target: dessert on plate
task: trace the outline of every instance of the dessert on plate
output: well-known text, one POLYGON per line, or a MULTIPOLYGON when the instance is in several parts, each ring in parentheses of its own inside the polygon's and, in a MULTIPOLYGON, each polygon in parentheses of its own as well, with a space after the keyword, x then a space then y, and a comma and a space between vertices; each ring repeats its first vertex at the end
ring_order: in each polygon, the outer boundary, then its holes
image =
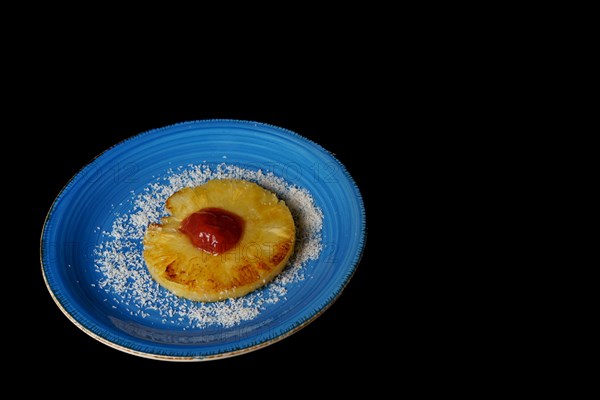
POLYGON ((150 273, 158 283, 175 294, 191 300, 208 302, 243 296, 269 282, 284 269, 294 249, 295 237, 295 226, 292 214, 283 200, 278 199, 276 195, 255 183, 238 179, 216 179, 196 187, 180 189, 165 202, 170 215, 162 219, 160 224, 150 224, 145 235, 143 255, 150 273))

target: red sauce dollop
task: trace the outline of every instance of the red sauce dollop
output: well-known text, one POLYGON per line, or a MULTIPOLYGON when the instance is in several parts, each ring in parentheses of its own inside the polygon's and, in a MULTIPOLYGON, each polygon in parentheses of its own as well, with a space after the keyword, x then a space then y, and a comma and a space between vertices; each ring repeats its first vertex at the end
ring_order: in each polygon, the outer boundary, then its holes
POLYGON ((236 245, 242 236, 244 225, 242 218, 231 212, 218 208, 204 208, 192 214, 182 221, 180 231, 187 235, 195 246, 213 255, 218 255, 227 251, 236 245))

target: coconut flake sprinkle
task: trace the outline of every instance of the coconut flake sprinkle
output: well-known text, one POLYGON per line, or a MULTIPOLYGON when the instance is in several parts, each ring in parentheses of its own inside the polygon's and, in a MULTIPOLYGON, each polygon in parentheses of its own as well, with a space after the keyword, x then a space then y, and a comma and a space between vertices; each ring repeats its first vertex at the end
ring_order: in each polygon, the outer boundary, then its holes
POLYGON ((291 184, 271 172, 255 171, 223 163, 214 167, 204 164, 168 169, 165 174, 143 188, 139 193, 131 192, 131 209, 126 213, 117 216, 112 225, 110 232, 102 231, 102 241, 94 248, 95 266, 100 278, 92 286, 104 292, 113 303, 112 307, 117 307, 133 316, 144 318, 150 317, 158 323, 180 326, 184 329, 214 326, 228 328, 253 319, 269 306, 285 300, 289 286, 305 279, 304 270, 307 263, 318 258, 323 248, 321 234, 324 213, 315 204, 312 195, 305 189, 291 184), (273 192, 286 203, 294 218, 297 234, 295 250, 286 268, 271 282, 264 287, 239 298, 210 303, 196 302, 181 298, 161 287, 149 274, 143 256, 143 239, 149 224, 157 223, 166 215, 165 204, 168 198, 182 188, 198 186, 212 179, 242 179, 252 181, 273 192))

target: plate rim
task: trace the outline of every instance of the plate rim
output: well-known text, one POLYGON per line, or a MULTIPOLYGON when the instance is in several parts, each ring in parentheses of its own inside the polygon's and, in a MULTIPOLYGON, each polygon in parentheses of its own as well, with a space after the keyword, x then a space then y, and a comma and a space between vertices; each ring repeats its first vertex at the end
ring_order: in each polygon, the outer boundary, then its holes
POLYGON ((266 347, 290 336, 302 329, 314 321, 333 305, 337 301, 355 273, 363 256, 367 238, 366 212, 363 198, 356 182, 343 163, 331 152, 312 140, 298 133, 283 127, 258 121, 242 119, 201 119, 183 121, 147 130, 123 139, 104 150, 77 170, 58 193, 52 202, 49 208, 43 223, 40 238, 40 266, 45 285, 55 303, 62 312, 72 323, 89 336, 111 348, 139 357, 156 360, 185 362, 204 361, 228 358, 247 353, 266 347), (194 356, 180 355, 169 355, 147 352, 132 348, 112 341, 92 331, 68 311, 58 298, 50 284, 44 262, 44 238, 51 216, 56 209, 57 203, 79 176, 99 158, 113 149, 138 138, 162 131, 185 125, 203 125, 211 123, 228 123, 238 126, 254 127, 261 126, 289 134, 297 139, 317 148, 326 154, 340 167, 344 177, 348 180, 357 198, 361 220, 359 235, 358 251, 351 262, 349 271, 331 294, 318 309, 306 318, 295 323, 286 331, 280 333, 271 338, 267 337, 258 343, 235 349, 225 349, 221 352, 208 354, 199 354, 194 356))

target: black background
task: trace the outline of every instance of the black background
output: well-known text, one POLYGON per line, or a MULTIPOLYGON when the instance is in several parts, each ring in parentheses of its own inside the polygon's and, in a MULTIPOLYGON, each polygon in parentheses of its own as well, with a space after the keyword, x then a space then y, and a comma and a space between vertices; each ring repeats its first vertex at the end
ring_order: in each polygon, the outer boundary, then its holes
MULTIPOLYGON (((32 195, 26 222, 27 266, 31 273, 29 281, 35 283, 29 292, 36 312, 25 317, 22 330, 27 331, 28 343, 24 347, 36 361, 37 367, 50 368, 59 359, 65 373, 83 369, 104 372, 108 364, 116 376, 137 371, 181 376, 185 374, 197 374, 205 378, 247 374, 251 371, 265 371, 258 374, 263 380, 271 374, 300 374, 308 379, 317 376, 325 378, 336 371, 357 379, 373 367, 376 357, 391 357, 399 332, 394 327, 401 319, 401 306, 383 300, 390 291, 384 287, 389 281, 375 261, 378 232, 373 227, 374 194, 377 190, 378 181, 393 176, 396 172, 383 170, 380 160, 388 150, 378 144, 383 136, 397 134, 388 127, 386 132, 376 123, 378 117, 369 98, 352 91, 302 90, 291 89, 261 93, 259 89, 207 93, 201 86, 177 91, 136 88, 127 90, 99 85, 92 90, 70 86, 69 91, 62 91, 58 83, 38 92, 33 105, 37 113, 22 133, 27 163, 34 162, 35 176, 27 179, 32 195), (368 238, 363 257, 354 276, 340 297, 324 314, 292 336, 259 350, 231 358, 206 362, 180 363, 151 360, 129 355, 96 341, 73 325, 62 313, 51 298, 43 281, 39 263, 39 241, 44 219, 54 199, 69 179, 98 154, 122 140, 147 130, 180 122, 214 118, 225 118, 258 121, 290 129, 318 143, 331 152, 346 166, 362 193, 367 215, 368 238), (38 130, 36 140, 27 137, 27 130, 38 130)), ((400 200, 384 193, 392 210, 400 200)), ((400 221, 392 215, 388 222, 400 221)))
MULTIPOLYGON (((239 29, 225 46, 216 39, 230 27, 222 16, 193 13, 194 22, 170 28, 168 18, 153 20, 124 13, 124 8, 110 9, 111 20, 92 13, 63 13, 76 27, 45 12, 23 13, 28 18, 4 41, 2 109, 4 222, 3 263, 3 349, 8 356, 9 380, 22 393, 38 388, 48 394, 113 395, 129 385, 133 391, 167 389, 172 396, 204 396, 209 389, 221 396, 235 390, 281 397, 319 395, 318 385, 377 393, 383 387, 391 389, 384 394, 437 389, 447 393, 452 384, 470 387, 488 375, 501 378, 486 390, 505 387, 517 370, 532 366, 506 349, 506 335, 520 341, 523 328, 503 322, 511 310, 495 315, 480 292, 489 292, 492 278, 479 279, 501 250, 488 251, 490 238, 487 217, 498 209, 488 201, 498 195, 479 188, 496 175, 488 172, 485 159, 492 158, 494 169, 511 164, 513 148, 523 148, 522 134, 506 134, 523 124, 505 127, 514 110, 515 87, 500 88, 494 80, 507 74, 492 69, 468 41, 453 34, 444 12, 435 18, 375 8, 371 14, 361 5, 352 15, 311 11, 312 19, 278 19, 263 26, 264 38, 249 34, 261 24, 242 13, 248 25, 247 35, 239 29), (53 302, 43 282, 39 259, 39 242, 44 219, 56 196, 74 174, 101 152, 132 135, 182 121, 215 118, 246 119, 278 125, 308 137, 335 154, 357 182, 366 206, 368 238, 361 264, 339 300, 319 318, 289 338, 254 352, 222 360, 192 363, 172 363, 139 358, 102 345, 74 326, 53 302), (498 373, 487 367, 498 347, 511 362, 498 373), (128 28, 135 20, 141 24, 130 37, 118 31, 119 16, 128 28), (283 25, 291 25, 295 38, 277 34, 283 25), (201 32, 207 17, 219 21, 221 32, 210 24, 201 32), (315 19, 321 18, 329 34, 320 34, 315 19), (480 325, 481 316, 490 315, 494 323, 480 325), (459 266, 477 260, 472 271, 459 266), (37 385, 46 376, 52 378, 47 386, 37 385), (74 391, 75 383, 82 383, 86 391, 74 391), (273 385, 287 387, 284 391, 271 391, 273 385), (499 328, 501 337, 487 337, 499 328), (173 30, 182 37, 168 37, 173 30)), ((494 268, 494 278, 503 274, 494 268)))

